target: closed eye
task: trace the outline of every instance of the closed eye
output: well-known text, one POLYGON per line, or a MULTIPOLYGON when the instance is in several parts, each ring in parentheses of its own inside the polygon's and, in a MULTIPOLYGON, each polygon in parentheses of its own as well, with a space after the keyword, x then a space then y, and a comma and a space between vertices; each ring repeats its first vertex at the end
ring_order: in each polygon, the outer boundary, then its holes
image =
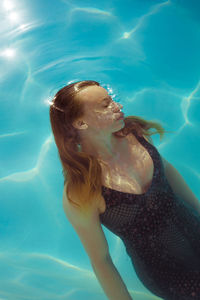
POLYGON ((105 108, 109 106, 109 105, 112 100, 112 98, 110 96, 107 101, 108 101, 106 105, 102 106, 104 107, 105 107, 105 108))

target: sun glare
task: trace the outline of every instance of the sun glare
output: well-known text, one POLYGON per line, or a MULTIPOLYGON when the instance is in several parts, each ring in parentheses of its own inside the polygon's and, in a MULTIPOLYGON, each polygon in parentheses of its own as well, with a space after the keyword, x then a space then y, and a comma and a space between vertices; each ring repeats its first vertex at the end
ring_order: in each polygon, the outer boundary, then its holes
POLYGON ((14 7, 13 3, 11 1, 5 0, 3 3, 4 8, 7 10, 12 10, 14 7))
POLYGON ((15 55, 16 54, 14 49, 9 48, 5 50, 4 50, 1 55, 8 58, 13 58, 15 55))

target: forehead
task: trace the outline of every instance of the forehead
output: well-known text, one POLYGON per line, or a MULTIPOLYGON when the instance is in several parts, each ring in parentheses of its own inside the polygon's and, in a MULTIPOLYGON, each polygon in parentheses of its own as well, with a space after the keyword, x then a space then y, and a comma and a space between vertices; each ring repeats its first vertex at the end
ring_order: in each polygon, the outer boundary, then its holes
POLYGON ((102 101, 104 97, 108 96, 108 94, 107 90, 100 86, 90 86, 82 89, 78 94, 78 95, 81 99, 85 101, 89 104, 90 103, 98 103, 102 101))

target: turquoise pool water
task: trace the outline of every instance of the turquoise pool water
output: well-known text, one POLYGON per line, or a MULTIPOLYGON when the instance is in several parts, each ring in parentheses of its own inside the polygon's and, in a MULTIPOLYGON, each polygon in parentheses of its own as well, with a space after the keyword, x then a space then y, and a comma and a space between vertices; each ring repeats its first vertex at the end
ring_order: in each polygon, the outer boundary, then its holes
MULTIPOLYGON (((165 129, 175 131, 167 134, 161 143, 158 136, 153 137, 154 143, 162 155, 179 170, 196 196, 200 199, 200 157, 199 153, 200 141, 200 1, 159 1, 145 0, 91 1, 63 0, 27 1, 5 0, 0 3, 1 24, 0 69, 0 94, 1 108, 0 115, 0 151, 1 155, 0 176, 1 199, 0 204, 0 300, 30 300, 91 299, 102 300, 106 298, 94 274, 88 258, 78 237, 65 216, 62 207, 63 178, 56 148, 51 131, 49 119, 49 103, 58 89, 71 82, 88 79, 98 81, 112 92, 121 102, 125 116, 134 115, 161 122, 165 129)), ((110 246, 110 251, 114 262, 133 298, 137 300, 157 299, 142 284, 136 275, 122 243, 119 239, 103 227, 110 246)))

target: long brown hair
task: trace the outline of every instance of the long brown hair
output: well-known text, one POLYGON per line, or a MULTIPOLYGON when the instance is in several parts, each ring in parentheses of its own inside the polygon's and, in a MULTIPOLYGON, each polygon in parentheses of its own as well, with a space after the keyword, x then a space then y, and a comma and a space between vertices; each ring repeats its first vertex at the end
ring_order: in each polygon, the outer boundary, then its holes
MULTIPOLYGON (((85 211, 93 204, 101 200, 101 189, 102 185, 101 176, 102 175, 101 166, 98 160, 91 155, 80 151, 80 138, 77 129, 73 127, 72 123, 77 119, 83 117, 84 113, 83 107, 83 103, 80 98, 76 97, 77 93, 87 86, 95 85, 100 86, 98 82, 90 80, 85 80, 72 83, 64 87, 57 92, 50 106, 50 120, 52 129, 59 154, 59 156, 62 166, 62 171, 64 178, 64 184, 67 180, 67 190, 66 188, 67 197, 71 203, 85 211)), ((138 135, 145 135, 150 142, 152 142, 151 135, 158 133, 160 134, 160 140, 162 140, 165 130, 159 123, 152 121, 147 121, 137 116, 129 116, 124 119, 125 125, 120 131, 123 137, 133 131, 131 130, 136 130, 138 135), (152 128, 156 128, 155 132, 148 132, 152 128)), ((119 132, 113 134, 119 137, 119 132)))

